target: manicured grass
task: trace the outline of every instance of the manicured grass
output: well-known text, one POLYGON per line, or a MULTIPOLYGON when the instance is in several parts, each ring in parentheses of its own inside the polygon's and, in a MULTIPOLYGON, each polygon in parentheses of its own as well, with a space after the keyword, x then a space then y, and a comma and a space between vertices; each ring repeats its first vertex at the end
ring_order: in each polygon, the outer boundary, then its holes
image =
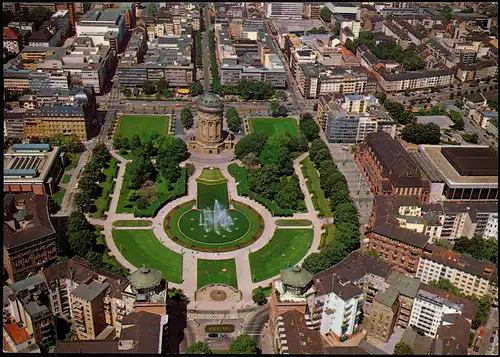
POLYGON ((118 227, 146 227, 152 225, 152 221, 148 220, 118 220, 113 222, 113 226, 118 227))
POLYGON ((234 210, 230 210, 229 213, 233 218, 238 218, 232 227, 232 232, 221 230, 221 235, 218 235, 214 232, 205 232, 204 228, 199 223, 200 211, 194 209, 194 200, 175 208, 172 213, 168 214, 164 222, 164 228, 170 238, 182 245, 188 246, 192 249, 206 251, 226 251, 240 248, 249 244, 257 239, 263 231, 264 225, 262 218, 252 209, 245 205, 238 202, 233 202, 234 210))
POLYGON ((254 252, 250 253, 249 257, 253 281, 258 282, 271 278, 279 274, 281 270, 296 265, 306 254, 313 240, 313 229, 277 229, 274 234, 270 242, 262 248, 254 252))
POLYGON ((66 174, 68 175, 64 175, 62 179, 62 183, 65 184, 69 183, 71 179, 72 175, 66 174))
POLYGON ((237 282, 235 261, 234 259, 220 260, 207 260, 197 259, 197 290, 207 285, 214 284, 224 284, 229 285, 237 289, 238 287, 237 282))
POLYGON ((116 129, 115 136, 120 136, 130 138, 134 135, 137 134, 142 137, 150 134, 156 132, 160 135, 167 135, 168 125, 168 117, 159 115, 123 115, 120 120, 116 129))
POLYGON ((287 132, 294 136, 299 137, 299 130, 297 120, 293 118, 250 118, 248 119, 251 132, 254 133, 262 132, 267 133, 271 135, 278 132, 287 132))
POLYGON ((58 191, 57 191, 51 196, 54 200, 60 206, 62 203, 66 190, 67 189, 62 188, 59 188, 58 191))
POLYGON ((110 194, 112 193, 114 186, 114 178, 116 177, 118 170, 118 162, 119 161, 112 157, 108 167, 103 169, 102 173, 105 175, 105 180, 98 185, 102 188, 102 192, 100 196, 94 203, 96 207, 96 211, 90 214, 91 217, 100 218, 105 214, 103 213, 109 209, 111 199, 110 194))
POLYGON ((138 268, 144 264, 148 267, 159 270, 163 273, 163 278, 168 281, 175 283, 181 283, 182 277, 182 255, 168 249, 156 238, 152 230, 113 230, 113 238, 122 255, 133 265, 138 268))
POLYGON ((307 188, 312 196, 312 201, 315 209, 319 212, 319 216, 322 218, 329 217, 333 217, 333 213, 332 213, 329 200, 325 196, 320 183, 319 175, 314 165, 308 155, 301 163, 301 169, 303 174, 306 179, 307 188))
POLYGON ((295 226, 293 227, 300 226, 308 226, 312 225, 312 222, 310 220, 304 219, 294 219, 290 220, 277 220, 276 223, 277 226, 295 226))
POLYGON ((198 182, 197 185, 197 207, 200 209, 207 208, 214 209, 215 200, 217 200, 223 207, 228 208, 229 202, 227 187, 227 183, 211 184, 206 184, 198 182))
POLYGON ((64 169, 65 171, 69 171, 73 169, 77 166, 79 159, 81 155, 80 153, 71 153, 68 161, 69 161, 65 168, 64 169))
POLYGON ((109 249, 106 244, 104 236, 102 234, 103 227, 99 226, 95 226, 94 225, 97 236, 96 242, 97 246, 103 246, 102 262, 110 264, 125 270, 127 271, 129 270, 124 267, 117 261, 115 257, 109 255, 109 249))
POLYGON ((271 285, 269 285, 269 286, 257 288, 253 289, 252 294, 253 295, 257 293, 257 292, 261 292, 266 296, 270 296, 272 289, 271 285))
POLYGON ((202 172, 198 178, 197 177, 197 182, 205 183, 209 184, 212 183, 216 183, 227 182, 227 180, 222 173, 219 168, 203 168, 202 172))
POLYGON ((246 169, 243 167, 233 163, 228 166, 228 171, 230 175, 234 177, 237 184, 237 191, 238 195, 243 196, 248 196, 249 191, 247 177, 246 169))
POLYGON ((329 243, 333 240, 333 236, 335 231, 335 227, 333 223, 332 223, 324 226, 324 227, 326 230, 326 232, 322 234, 319 248, 321 248, 325 246, 325 245, 329 243))

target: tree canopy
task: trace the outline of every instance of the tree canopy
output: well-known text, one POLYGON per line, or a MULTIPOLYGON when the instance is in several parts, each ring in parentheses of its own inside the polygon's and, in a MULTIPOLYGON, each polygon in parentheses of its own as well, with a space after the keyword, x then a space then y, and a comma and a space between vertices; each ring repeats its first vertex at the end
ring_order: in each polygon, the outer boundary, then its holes
POLYGON ((184 107, 181 111, 180 118, 181 116, 181 122, 184 129, 190 129, 192 128, 194 123, 193 116, 192 112, 191 111, 188 107, 184 107))
POLYGON ((264 133, 252 133, 241 138, 235 146, 235 155, 237 159, 242 159, 250 153, 254 153, 257 156, 259 156, 263 149, 268 139, 268 135, 264 133))
POLYGON ((198 341, 188 347, 187 351, 186 349, 186 354, 213 354, 213 352, 209 345, 204 342, 198 341))
POLYGON ((397 343, 394 348, 394 354, 397 355, 413 355, 413 351, 411 347, 405 343, 401 341, 397 343))
POLYGON ((250 336, 246 334, 242 334, 235 338, 232 342, 230 346, 230 353, 235 354, 257 354, 258 348, 256 344, 250 336))
POLYGON ((330 23, 331 21, 332 14, 330 10, 325 6, 323 6, 320 11, 320 16, 323 21, 327 23, 330 23))
POLYGON ((237 133, 241 131, 242 124, 242 120, 237 110, 233 107, 229 107, 227 111, 226 110, 226 115, 227 123, 229 131, 234 132, 232 133, 237 133))
POLYGON ((310 113, 306 112, 306 113, 301 114, 300 118, 299 123, 300 130, 305 137, 306 137, 308 141, 312 141, 319 138, 319 127, 310 113))
POLYGON ((420 123, 413 123, 406 125, 402 132, 402 139, 408 142, 416 144, 439 144, 441 136, 440 128, 437 124, 433 123, 422 124, 420 123))

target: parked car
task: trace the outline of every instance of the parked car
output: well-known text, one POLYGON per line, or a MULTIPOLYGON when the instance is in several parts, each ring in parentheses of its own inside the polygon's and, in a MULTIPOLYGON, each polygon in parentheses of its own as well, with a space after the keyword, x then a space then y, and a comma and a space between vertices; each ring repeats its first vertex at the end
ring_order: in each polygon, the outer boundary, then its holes
POLYGON ((209 333, 208 336, 211 337, 218 337, 218 334, 216 333, 209 333))

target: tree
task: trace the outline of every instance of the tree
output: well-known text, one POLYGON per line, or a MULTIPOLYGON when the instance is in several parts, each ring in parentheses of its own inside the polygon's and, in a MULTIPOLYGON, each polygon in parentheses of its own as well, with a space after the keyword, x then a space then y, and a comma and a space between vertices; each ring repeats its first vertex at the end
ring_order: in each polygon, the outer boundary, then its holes
POLYGON ((345 222, 346 223, 352 223, 356 225, 358 225, 358 213, 356 207, 350 202, 348 203, 342 203, 338 205, 337 206, 334 213, 334 221, 338 224, 345 222))
POLYGON ((130 150, 134 151, 141 147, 142 145, 140 137, 138 134, 134 134, 129 141, 129 146, 130 150))
POLYGON ((345 45, 344 43, 346 49, 352 52, 354 52, 356 48, 356 44, 352 40, 348 38, 345 43, 345 45))
POLYGON ((277 117, 278 115, 278 113, 279 103, 275 101, 270 102, 269 111, 273 117, 277 117))
POLYGON ((90 193, 91 192, 85 191, 80 189, 78 192, 76 192, 73 198, 73 202, 76 207, 80 210, 82 210, 89 205, 93 198, 90 193))
POLYGON ((308 141, 306 137, 305 136, 301 134, 299 137, 295 137, 290 135, 290 140, 288 144, 288 148, 291 153, 295 152, 302 153, 307 151, 309 147, 308 141))
POLYGON ((333 28, 333 33, 335 36, 339 36, 340 34, 340 22, 336 22, 333 28))
POLYGON ((470 133, 466 133, 461 135, 464 140, 469 143, 476 144, 478 144, 479 140, 479 138, 477 134, 476 133, 468 134, 470 133))
POLYGON ((320 16, 323 21, 327 23, 330 23, 331 21, 332 14, 330 10, 326 7, 325 6, 321 8, 320 12, 320 16))
POLYGON ((394 354, 397 355, 413 355, 413 351, 411 347, 405 343, 401 341, 397 343, 394 348, 394 354))
POLYGON ((95 244, 96 237, 94 233, 89 230, 83 230, 69 234, 68 239, 71 250, 76 254, 83 256, 85 256, 89 250, 90 251, 95 244))
POLYGON ((416 144, 439 144, 441 135, 440 128, 437 124, 433 123, 422 124, 418 123, 413 123, 405 126, 405 127, 402 131, 402 137, 405 141, 416 144))
POLYGON ((252 295, 253 300, 257 305, 262 306, 266 304, 267 302, 267 298, 263 292, 259 291, 252 295))
POLYGON ((193 96, 197 96, 203 94, 204 91, 203 86, 200 82, 201 81, 196 81, 195 83, 194 81, 190 87, 190 95, 193 96))
POLYGON ((478 300, 476 305, 477 307, 476 315, 472 323, 472 328, 475 329, 479 328, 481 326, 485 326, 489 318, 491 307, 491 303, 490 298, 488 295, 484 295, 478 300))
POLYGON ((158 156, 161 157, 166 156, 170 157, 178 164, 186 159, 187 149, 187 145, 182 139, 171 136, 166 136, 164 137, 160 137, 157 141, 159 147, 158 152, 158 156))
POLYGON ((136 200, 135 204, 138 209, 146 209, 149 205, 148 201, 145 198, 141 197, 136 200))
POLYGON ((302 265, 302 268, 313 274, 317 274, 331 267, 330 260, 325 254, 319 253, 312 253, 305 258, 302 265))
POLYGON ((321 254, 324 254, 328 260, 330 267, 338 263, 344 259, 350 252, 347 251, 345 245, 341 242, 337 240, 333 240, 332 242, 328 244, 321 250, 321 254))
POLYGON ((437 281, 432 279, 429 283, 429 285, 433 286, 438 288, 452 293, 453 294, 457 295, 460 293, 460 289, 455 286, 449 279, 441 278, 437 281))
POLYGON ((315 121, 310 113, 303 113, 300 118, 299 123, 300 131, 304 134, 308 141, 312 141, 319 138, 319 127, 315 121))
POLYGON ((227 123, 229 131, 236 133, 240 132, 242 125, 242 120, 239 115, 239 114, 236 109, 237 108, 231 107, 230 106, 226 112, 227 123))
POLYGON ((55 214, 60 210, 60 205, 56 202, 52 196, 49 196, 48 203, 48 207, 50 215, 55 214))
POLYGON ((89 224, 84 214, 80 212, 76 211, 71 213, 70 217, 68 219, 68 233, 72 234, 81 231, 88 230, 89 228, 89 224))
POLYGON ((251 170, 257 169, 260 167, 260 163, 258 157, 252 152, 248 154, 242 159, 242 164, 246 169, 251 170))
POLYGON ((291 170, 293 173, 293 162, 291 161, 288 149, 286 147, 272 146, 266 145, 259 156, 259 160, 262 165, 273 165, 279 170, 281 175, 291 174, 291 170))
POLYGON ((162 93, 167 89, 169 89, 169 84, 165 79, 161 78, 160 80, 156 82, 156 85, 157 93, 162 93))
POLYGON ((156 87, 154 83, 148 82, 144 87, 143 85, 143 90, 146 95, 152 95, 156 93, 156 87))
POLYGON ((62 151, 70 153, 78 153, 83 151, 84 149, 83 143, 80 140, 75 134, 67 135, 60 133, 52 136, 48 138, 48 140, 51 146, 56 146, 61 147, 62 151))
POLYGON ((280 105, 278 108, 277 112, 277 116, 284 117, 286 117, 288 115, 288 111, 286 107, 284 105, 280 105))
POLYGON ((268 199, 273 200, 276 193, 278 189, 280 176, 279 171, 275 166, 271 165, 264 165, 261 169, 248 172, 248 185, 250 190, 268 199))
POLYGON ((129 187, 136 189, 140 187, 142 183, 148 180, 154 181, 156 174, 156 170, 152 163, 150 159, 140 156, 138 158, 132 161, 130 169, 128 175, 129 187))
POLYGON ((186 350, 186 354, 213 354, 213 352, 208 344, 204 342, 200 341, 196 342, 187 348, 189 349, 186 350))
POLYGON ((85 254, 85 258, 89 263, 92 268, 101 268, 103 265, 103 255, 97 252, 92 251, 88 251, 86 255, 85 254))
POLYGON ((303 193, 300 189, 298 178, 295 174, 290 177, 282 177, 279 183, 278 189, 275 195, 275 200, 278 206, 283 209, 298 209, 300 201, 304 199, 303 193))
POLYGON ((104 166, 110 161, 111 157, 107 148, 105 144, 103 143, 99 143, 98 142, 92 151, 92 158, 100 168, 104 166))
POLYGON ((184 128, 187 129, 191 129, 194 123, 193 116, 193 115, 190 109, 186 107, 184 107, 181 111, 180 118, 181 116, 181 122, 184 128))
POLYGON ((258 349, 256 344, 250 336, 246 334, 242 334, 237 337, 237 338, 233 340, 230 346, 230 353, 235 354, 257 354, 258 349))
POLYGON ((257 156, 259 156, 267 142, 268 138, 268 135, 264 133, 252 133, 241 138, 235 146, 235 155, 237 159, 241 160, 250 153, 254 153, 257 156))

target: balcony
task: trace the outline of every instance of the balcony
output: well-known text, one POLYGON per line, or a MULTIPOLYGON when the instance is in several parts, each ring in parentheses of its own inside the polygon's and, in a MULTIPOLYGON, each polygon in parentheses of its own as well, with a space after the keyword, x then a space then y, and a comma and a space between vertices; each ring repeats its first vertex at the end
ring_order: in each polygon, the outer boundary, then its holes
POLYGON ((278 332, 285 332, 285 329, 281 327, 278 327, 278 332))
POLYGON ((280 333, 279 336, 280 340, 286 340, 286 336, 287 338, 286 334, 282 333, 280 333))
MULTIPOLYGON (((277 324, 277 326, 284 326, 284 323, 282 321, 278 321, 277 324)), ((308 316, 308 315, 305 315, 307 320, 308 316)))

